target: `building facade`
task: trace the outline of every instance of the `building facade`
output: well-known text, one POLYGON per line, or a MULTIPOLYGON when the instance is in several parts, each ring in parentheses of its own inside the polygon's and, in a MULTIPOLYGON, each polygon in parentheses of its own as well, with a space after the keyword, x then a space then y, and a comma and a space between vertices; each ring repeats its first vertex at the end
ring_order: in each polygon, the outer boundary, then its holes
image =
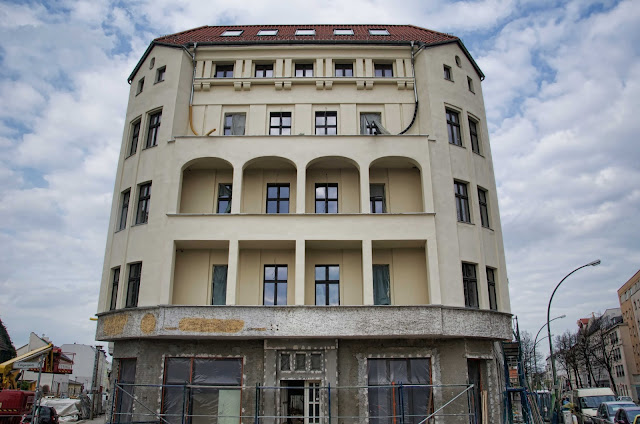
POLYGON ((458 37, 411 26, 317 25, 202 27, 153 40, 129 78, 131 88, 115 185, 99 302, 97 339, 113 342, 113 376, 121 385, 113 408, 121 422, 156 414, 172 422, 216 416, 219 421, 252 421, 317 423, 329 420, 393 422, 400 416, 417 423, 443 406, 449 422, 468 422, 470 412, 481 422, 500 422, 504 380, 499 341, 511 339, 510 305, 498 203, 481 84, 484 76, 458 37))
POLYGON ((632 375, 633 395, 634 400, 640 399, 640 310, 640 269, 626 282, 618 289, 618 293, 620 305, 624 322, 628 325, 628 329, 631 351, 631 355, 628 362, 633 362, 633 367, 630 363, 627 368, 636 370, 632 375))

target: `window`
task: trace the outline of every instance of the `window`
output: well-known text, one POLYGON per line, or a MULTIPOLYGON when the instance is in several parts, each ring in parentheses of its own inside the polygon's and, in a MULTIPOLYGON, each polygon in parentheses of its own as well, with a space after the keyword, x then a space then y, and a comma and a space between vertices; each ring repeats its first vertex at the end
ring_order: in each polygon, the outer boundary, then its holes
POLYGON ((390 35, 387 29, 369 29, 369 34, 372 35, 384 35, 382 36, 390 35))
POLYGON ((132 125, 131 132, 131 137, 129 149, 129 155, 127 156, 131 156, 135 154, 137 150, 137 147, 138 143, 141 124, 141 119, 137 119, 132 125))
POLYGON ((287 305, 287 289, 288 267, 287 265, 264 265, 264 289, 263 304, 268 306, 279 305, 287 305))
POLYGON ((313 77, 313 63, 296 63, 295 66, 295 76, 298 77, 313 77))
POLYGON ((478 154, 481 154, 477 127, 477 122, 470 118, 469 117, 468 124, 469 122, 470 139, 471 141, 472 151, 478 154))
POLYGON ((145 148, 149 148, 157 145, 157 141, 159 129, 161 124, 161 118, 162 112, 160 111, 150 115, 149 119, 149 123, 146 143, 145 148))
POLYGON ((444 79, 446 80, 453 81, 451 67, 447 66, 448 65, 443 65, 444 73, 444 79))
POLYGON ((334 29, 333 32, 334 35, 354 35, 354 31, 351 29, 334 29))
POLYGON ((224 125, 223 130, 224 135, 245 135, 246 113, 231 113, 225 115, 224 125))
POLYGON ((192 423, 215 422, 222 424, 239 423, 241 412, 241 392, 243 363, 241 358, 171 357, 165 359, 164 376, 165 387, 162 391, 162 420, 170 424, 192 423), (186 391, 182 386, 186 384, 196 386, 186 391))
POLYGON ((338 213, 338 183, 317 183, 315 186, 315 213, 338 213))
POLYGON ((297 29, 295 33, 295 35, 300 36, 312 36, 316 34, 316 33, 315 29, 297 29))
POLYGON ((234 65, 230 64, 231 65, 226 65, 216 64, 215 78, 233 78, 234 65))
POLYGON ((455 58, 455 62, 458 67, 461 67, 461 61, 460 57, 456 55, 455 58))
POLYGON ((340 305, 339 282, 339 265, 315 265, 315 289, 316 305, 340 305))
POLYGON ((430 415, 432 402, 426 401, 432 398, 431 387, 431 367, 430 360, 426 358, 401 358, 385 359, 371 358, 367 360, 368 386, 369 422, 373 424, 391 424, 399 422, 406 424, 417 424, 424 421, 424 417, 430 415), (397 385, 404 385, 401 398, 397 385))
POLYGON ((390 277, 389 266, 388 264, 380 265, 373 264, 373 281, 374 301, 374 305, 391 305, 390 292, 390 277))
POLYGON ((386 213, 385 194, 385 188, 384 184, 370 184, 370 212, 378 214, 381 213, 386 213))
POLYGON ((139 290, 141 275, 141 270, 142 262, 129 264, 128 283, 127 289, 126 308, 137 307, 138 302, 139 290))
POLYGON ((212 280, 212 294, 211 305, 226 305, 226 297, 227 275, 228 265, 216 265, 213 267, 212 280))
POLYGON ((365 135, 391 134, 382 126, 381 119, 381 113, 360 113, 360 134, 365 135))
POLYGON ((477 288, 476 265, 468 263, 462 263, 463 284, 464 292, 465 303, 465 307, 472 308, 478 308, 478 295, 477 288))
POLYGON ((273 36, 277 35, 278 31, 277 29, 262 29, 258 31, 257 35, 260 36, 273 36))
POLYGON ((393 77, 393 69, 392 64, 382 63, 375 63, 374 66, 374 76, 377 77, 393 77))
POLYGON ((487 267, 486 270, 488 287, 489 301, 489 305, 491 310, 497 310, 497 299, 496 292, 495 273, 495 269, 487 267))
POLYGON ((236 36, 240 36, 243 32, 243 30, 226 30, 220 35, 223 36, 232 36, 230 37, 236 36))
POLYGON ((139 186, 139 192, 135 224, 143 224, 148 222, 148 218, 150 202, 151 190, 151 183, 147 183, 139 186))
POLYGON ((468 87, 469 91, 475 94, 473 83, 473 82, 472 78, 468 77, 467 76, 468 87))
POLYGON ((159 68, 158 68, 156 72, 156 77, 155 82, 157 83, 161 82, 165 80, 166 66, 164 66, 159 68))
POLYGON ((217 214, 227 214, 231 212, 232 190, 232 184, 218 184, 217 214))
POLYGON ((130 198, 130 188, 121 193, 121 204, 120 213, 117 231, 125 229, 126 227, 127 218, 130 198))
POLYGON ((291 135, 291 112, 272 112, 270 115, 270 135, 291 135))
POLYGON ((112 269, 112 286, 111 293, 110 310, 115 310, 117 307, 117 296, 120 274, 120 267, 117 267, 112 269))
POLYGON ((289 197, 290 191, 288 182, 285 184, 267 184, 267 198, 266 213, 268 214, 289 213, 289 197))
POLYGON ((449 143, 455 145, 462 146, 462 142, 460 128, 460 123, 459 116, 458 112, 448 109, 446 109, 446 118, 447 122, 448 134, 449 143))
POLYGON ((139 80, 138 81, 136 93, 136 95, 141 94, 144 88, 144 77, 139 80))
POLYGON ((488 209, 487 195, 487 191, 479 187, 478 188, 478 197, 480 213, 481 223, 482 226, 488 228, 490 227, 488 209))
POLYGON ((256 64, 255 69, 255 77, 258 78, 269 78, 273 77, 273 64, 256 64))
POLYGON ((460 222, 465 222, 470 223, 469 203, 467 189, 467 184, 461 182, 455 181, 454 186, 457 214, 457 220, 460 222))
POLYGON ((130 359, 119 359, 118 382, 125 385, 127 393, 125 394, 122 387, 116 390, 115 409, 116 407, 115 423, 132 423, 132 418, 135 390, 135 385, 136 365, 136 358, 130 359))
POLYGON ((333 111, 325 111, 323 112, 315 112, 315 135, 337 135, 337 112, 333 111))
POLYGON ((335 66, 335 77, 353 77, 353 64, 349 63, 336 63, 335 66))

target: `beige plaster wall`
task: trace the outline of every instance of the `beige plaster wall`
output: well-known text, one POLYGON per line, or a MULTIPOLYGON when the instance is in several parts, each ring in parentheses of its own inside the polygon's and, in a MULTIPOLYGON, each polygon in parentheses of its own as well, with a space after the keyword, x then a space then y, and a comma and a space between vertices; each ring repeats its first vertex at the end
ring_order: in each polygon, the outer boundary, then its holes
POLYGON ((267 184, 272 183, 289 183, 290 192, 289 207, 289 213, 296 213, 296 170, 282 169, 275 170, 267 169, 248 169, 244 171, 242 196, 241 213, 266 213, 266 206, 267 184))
POLYGON ((369 178, 371 183, 385 184, 386 211, 389 213, 423 212, 422 187, 420 173, 419 169, 409 168, 370 168, 370 174, 369 178))
POLYGON ((354 168, 339 168, 337 169, 308 169, 306 177, 306 201, 305 203, 306 213, 315 213, 315 183, 338 183, 338 213, 360 213, 360 183, 358 170, 354 168))
POLYGON ((310 249, 306 249, 305 272, 305 305, 315 305, 315 265, 340 265, 340 305, 363 305, 362 266, 362 255, 361 250, 353 249, 334 249, 330 250, 310 249))
POLYGON ((228 262, 228 251, 220 249, 194 249, 192 250, 180 249, 176 252, 175 259, 175 263, 172 304, 179 305, 210 305, 212 296, 212 273, 214 265, 226 265, 228 262))
POLYGON ((414 248, 394 248, 390 249, 374 248, 372 253, 373 265, 389 265, 390 278, 391 282, 391 300, 393 305, 416 305, 429 304, 428 281, 426 263, 426 258, 424 249, 414 248))
POLYGON ((209 169, 201 170, 184 170, 181 194, 180 213, 217 213, 216 207, 219 188, 219 184, 232 184, 233 178, 232 171, 209 169))
POLYGON ((263 305, 264 269, 264 265, 288 265, 287 293, 287 304, 290 305, 294 304, 295 294, 295 251, 289 250, 249 249, 241 249, 239 253, 237 305, 263 305))

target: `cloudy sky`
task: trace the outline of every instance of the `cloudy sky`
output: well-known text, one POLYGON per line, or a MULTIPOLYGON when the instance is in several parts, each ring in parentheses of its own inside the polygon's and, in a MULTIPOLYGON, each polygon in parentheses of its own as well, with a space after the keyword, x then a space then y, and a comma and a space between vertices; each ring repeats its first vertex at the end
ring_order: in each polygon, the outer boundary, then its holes
POLYGON ((545 321, 547 301, 555 284, 574 268, 599 258, 603 265, 580 270, 562 285, 553 302, 552 316, 568 315, 552 324, 554 334, 575 328, 576 319, 619 305, 615 291, 640 268, 640 120, 636 115, 640 101, 640 1, 479 0, 475 1, 404 0, 244 1, 197 0, 109 1, 105 0, 32 2, 0 0, 0 318, 5 323, 16 347, 26 343, 30 331, 49 336, 56 343, 94 343, 95 323, 88 319, 95 314, 114 180, 128 93, 127 76, 153 38, 202 25, 324 23, 377 23, 412 24, 460 36, 486 75, 484 90, 500 202, 513 314, 518 316, 521 328, 535 334, 545 321))

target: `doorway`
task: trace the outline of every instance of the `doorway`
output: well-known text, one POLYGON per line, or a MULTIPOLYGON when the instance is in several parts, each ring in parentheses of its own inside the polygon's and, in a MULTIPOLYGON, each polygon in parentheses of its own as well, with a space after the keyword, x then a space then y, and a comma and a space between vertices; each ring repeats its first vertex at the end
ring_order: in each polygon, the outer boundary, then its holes
POLYGON ((290 424, 320 424, 321 413, 320 402, 320 381, 296 380, 286 380, 281 383, 282 391, 282 398, 283 423, 290 424))

